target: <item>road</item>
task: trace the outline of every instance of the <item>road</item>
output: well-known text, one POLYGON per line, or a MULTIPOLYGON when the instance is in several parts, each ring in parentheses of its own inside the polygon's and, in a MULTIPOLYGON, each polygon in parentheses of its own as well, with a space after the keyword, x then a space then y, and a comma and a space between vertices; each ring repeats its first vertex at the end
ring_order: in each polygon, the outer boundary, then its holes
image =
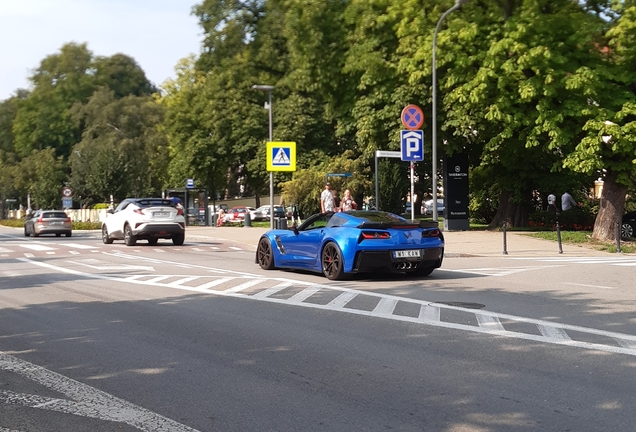
POLYGON ((189 237, 181 248, 164 241, 155 246, 103 245, 97 233, 76 232, 72 238, 23 238, 20 231, 0 227, 0 431, 237 431, 377 431, 631 430, 636 417, 633 412, 636 354, 633 277, 635 257, 450 257, 430 277, 417 279, 401 276, 359 277, 334 283, 318 275, 280 271, 264 272, 254 264, 253 247, 236 242, 189 237))

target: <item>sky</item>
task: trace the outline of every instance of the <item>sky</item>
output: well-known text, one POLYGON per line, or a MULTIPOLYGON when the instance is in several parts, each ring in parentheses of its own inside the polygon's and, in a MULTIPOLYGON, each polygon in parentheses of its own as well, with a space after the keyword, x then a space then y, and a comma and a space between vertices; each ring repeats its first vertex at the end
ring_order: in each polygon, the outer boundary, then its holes
POLYGON ((30 88, 28 78, 46 56, 58 53, 63 45, 70 42, 85 43, 94 56, 110 56, 117 53, 122 53, 134 58, 145 72, 148 79, 159 86, 167 79, 176 77, 174 69, 178 61, 192 53, 199 55, 203 35, 196 18, 190 14, 191 7, 203 0, 0 0, 0 101, 10 98, 18 88, 30 88))

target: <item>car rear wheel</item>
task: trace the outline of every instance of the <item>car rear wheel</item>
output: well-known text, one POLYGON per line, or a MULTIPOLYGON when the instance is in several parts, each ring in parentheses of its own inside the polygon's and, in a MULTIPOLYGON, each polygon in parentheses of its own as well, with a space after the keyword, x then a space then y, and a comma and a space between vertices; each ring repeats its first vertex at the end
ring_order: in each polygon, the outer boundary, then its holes
POLYGON ((24 230, 24 235, 25 237, 29 237, 30 236, 30 232, 29 234, 27 227, 25 225, 24 230))
POLYGON ((148 240, 148 244, 152 246, 156 245, 158 242, 158 238, 149 238, 148 240))
POLYGON ((71 231, 70 233, 69 231, 67 234, 66 232, 66 237, 71 237, 72 235, 71 231))
POLYGON ((102 226, 102 240, 104 244, 111 244, 113 243, 113 239, 109 236, 107 228, 105 224, 103 225, 102 226))
POLYGON ((621 236, 624 238, 630 238, 634 237, 634 228, 633 226, 627 223, 623 223, 621 229, 621 236))
POLYGON ((172 241, 175 246, 179 246, 183 245, 185 239, 185 235, 183 234, 178 234, 180 235, 176 235, 172 236, 172 241))
POLYGON ((127 224, 126 225, 124 229, 124 240, 126 245, 128 246, 132 246, 136 245, 137 238, 133 235, 131 226, 127 224))
POLYGON ((259 242, 257 252, 257 261, 260 267, 265 270, 271 270, 275 268, 273 253, 270 241, 265 236, 259 242))
POLYGON ((329 280, 341 280, 344 276, 344 264, 340 250, 335 243, 329 242, 323 247, 321 260, 323 273, 329 280))
POLYGON ((61 237, 61 233, 56 233, 56 235, 55 233, 56 237, 61 237))

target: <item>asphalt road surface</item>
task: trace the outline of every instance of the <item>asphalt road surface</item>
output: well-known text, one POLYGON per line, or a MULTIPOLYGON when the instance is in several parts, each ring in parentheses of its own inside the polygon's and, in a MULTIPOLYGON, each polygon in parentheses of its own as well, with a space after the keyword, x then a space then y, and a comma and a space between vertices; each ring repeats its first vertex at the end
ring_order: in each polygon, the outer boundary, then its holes
POLYGON ((386 431, 538 431, 633 431, 636 381, 636 324, 634 317, 634 257, 446 258, 443 267, 427 278, 358 276, 343 282, 333 282, 314 274, 280 271, 263 272, 254 262, 253 248, 238 243, 188 238, 183 247, 164 242, 127 247, 121 242, 104 246, 96 233, 74 232, 73 238, 24 238, 19 230, 0 228, 0 431, 386 431))

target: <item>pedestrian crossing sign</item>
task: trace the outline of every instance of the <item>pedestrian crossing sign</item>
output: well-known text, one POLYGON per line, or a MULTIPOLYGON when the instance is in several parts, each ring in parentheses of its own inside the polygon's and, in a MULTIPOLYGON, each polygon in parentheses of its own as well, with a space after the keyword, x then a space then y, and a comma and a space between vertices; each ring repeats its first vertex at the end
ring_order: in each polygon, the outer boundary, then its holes
POLYGON ((267 142, 267 171, 296 171, 296 142, 267 142))

